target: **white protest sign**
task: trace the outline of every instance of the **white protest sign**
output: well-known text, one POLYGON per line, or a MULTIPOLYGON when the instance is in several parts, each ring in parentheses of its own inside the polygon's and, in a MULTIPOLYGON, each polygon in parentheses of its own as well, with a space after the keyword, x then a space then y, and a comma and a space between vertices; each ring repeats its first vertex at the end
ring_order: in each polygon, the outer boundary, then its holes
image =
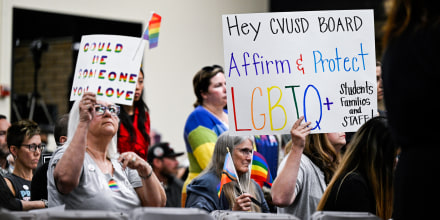
POLYGON ((145 44, 143 40, 134 37, 111 35, 88 35, 82 37, 74 75, 74 79, 70 99, 71 101, 81 99, 82 95, 87 91, 91 91, 97 95, 97 99, 110 101, 118 104, 131 105, 133 101, 136 85, 141 64, 142 57, 145 44))
POLYGON ((344 132, 356 131, 361 125, 377 114, 377 96, 375 42, 373 10, 345 10, 341 11, 324 11, 242 14, 222 15, 225 68, 227 90, 230 132, 237 135, 274 134, 288 134, 294 122, 301 116, 305 116, 305 121, 312 121, 313 133, 344 132))

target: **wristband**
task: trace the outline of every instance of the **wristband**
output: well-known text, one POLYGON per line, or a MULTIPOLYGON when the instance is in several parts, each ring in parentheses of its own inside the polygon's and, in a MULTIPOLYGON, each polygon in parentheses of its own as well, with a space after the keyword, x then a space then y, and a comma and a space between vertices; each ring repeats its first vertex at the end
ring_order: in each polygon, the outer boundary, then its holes
POLYGON ((44 199, 41 199, 41 201, 43 201, 45 205, 45 208, 48 208, 48 201, 44 199))
POLYGON ((150 167, 151 171, 150 172, 146 177, 139 175, 142 179, 146 180, 146 179, 150 178, 153 172, 153 170, 151 166, 150 167))

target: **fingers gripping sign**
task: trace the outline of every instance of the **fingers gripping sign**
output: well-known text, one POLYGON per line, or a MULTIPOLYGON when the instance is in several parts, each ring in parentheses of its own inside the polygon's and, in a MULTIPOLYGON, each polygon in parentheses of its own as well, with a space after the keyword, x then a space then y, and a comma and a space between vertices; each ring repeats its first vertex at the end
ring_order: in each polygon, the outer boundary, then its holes
POLYGON ((312 129, 311 124, 311 122, 308 122, 302 123, 303 119, 304 121, 304 116, 301 116, 294 124, 290 132, 292 137, 292 144, 296 146, 303 147, 305 146, 305 140, 306 136, 310 134, 312 129))
POLYGON ((82 98, 79 104, 80 114, 80 121, 83 122, 89 122, 93 119, 94 115, 94 111, 93 108, 96 103, 96 96, 95 94, 90 92, 86 92, 82 97, 82 98))

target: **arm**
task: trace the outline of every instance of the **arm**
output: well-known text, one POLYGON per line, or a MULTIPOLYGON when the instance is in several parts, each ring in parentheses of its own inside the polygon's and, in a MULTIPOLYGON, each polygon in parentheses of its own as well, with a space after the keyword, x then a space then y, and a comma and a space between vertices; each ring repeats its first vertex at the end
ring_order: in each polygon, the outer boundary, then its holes
POLYGON ((122 163, 122 168, 124 169, 128 167, 137 171, 142 180, 142 186, 135 188, 136 193, 141 201, 141 206, 164 207, 166 204, 166 195, 164 190, 160 182, 154 173, 151 166, 144 160, 136 154, 132 152, 126 152, 121 154, 118 160, 122 163))
POLYGON ((58 162, 55 168, 53 173, 56 185, 60 193, 65 194, 69 193, 78 186, 83 165, 85 154, 87 142, 87 138, 88 128, 89 124, 93 117, 93 106, 96 102, 96 95, 92 93, 85 93, 82 98, 79 104, 80 120, 77 127, 73 138, 71 142, 58 162))
POLYGON ((291 129, 292 143, 292 151, 288 154, 285 165, 276 178, 273 183, 272 188, 272 200, 274 205, 282 207, 287 206, 293 203, 296 197, 295 190, 301 158, 305 145, 305 140, 306 136, 310 133, 311 127, 309 126, 312 122, 309 122, 302 124, 301 123, 304 117, 300 117, 294 124, 291 129))
MULTIPOLYGON (((33 209, 38 209, 45 208, 45 203, 42 201, 29 201, 19 200, 18 198, 14 198, 15 196, 15 191, 13 186, 9 179, 5 178, 4 179, 9 189, 11 194, 10 195, 12 196, 6 195, 5 197, 7 201, 4 205, 6 205, 8 209, 9 208, 16 211, 25 211, 33 209), (21 206, 20 208, 20 204, 21 202, 21 206)), ((9 192, 5 192, 3 193, 8 193, 9 195, 9 192)))
POLYGON ((216 133, 204 126, 200 125, 189 133, 188 138, 188 142, 192 150, 192 153, 198 164, 201 170, 205 169, 211 160, 214 151, 215 143, 218 137, 216 133))
POLYGON ((41 209, 46 208, 45 204, 46 203, 40 200, 36 201, 27 201, 21 200, 22 206, 22 211, 26 211, 34 209, 41 209))

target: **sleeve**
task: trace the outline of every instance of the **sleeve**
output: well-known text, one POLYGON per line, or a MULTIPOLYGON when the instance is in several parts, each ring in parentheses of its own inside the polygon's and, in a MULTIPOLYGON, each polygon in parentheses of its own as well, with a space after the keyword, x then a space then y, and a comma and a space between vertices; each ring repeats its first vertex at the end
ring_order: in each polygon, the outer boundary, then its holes
POLYGON ((205 169, 211 160, 214 149, 215 143, 218 137, 216 133, 209 129, 203 126, 199 126, 191 131, 188 136, 188 141, 191 147, 192 152, 194 157, 200 166, 201 170, 205 169))
POLYGON ((127 177, 130 183, 133 187, 134 188, 138 188, 143 186, 142 181, 137 171, 138 170, 132 170, 134 169, 127 168, 127 177))
MULTIPOLYGON (((48 194, 51 189, 53 190, 55 189, 60 195, 64 195, 58 190, 56 182, 53 175, 54 170, 57 164, 62 157, 64 153, 68 146, 64 145, 62 147, 57 149, 53 155, 49 162, 49 165, 47 171, 48 194)), ((79 181, 81 182, 83 180, 84 172, 84 163, 81 169, 80 179, 79 181)))
POLYGON ((206 212, 211 212, 215 210, 214 205, 205 197, 195 193, 188 193, 187 200, 186 198, 185 208, 198 208, 208 211, 206 212))
POLYGON ((304 162, 304 157, 302 154, 301 159, 300 166, 298 172, 297 179, 295 187, 295 195, 298 195, 301 190, 302 190, 304 182, 306 170, 307 169, 304 162))

